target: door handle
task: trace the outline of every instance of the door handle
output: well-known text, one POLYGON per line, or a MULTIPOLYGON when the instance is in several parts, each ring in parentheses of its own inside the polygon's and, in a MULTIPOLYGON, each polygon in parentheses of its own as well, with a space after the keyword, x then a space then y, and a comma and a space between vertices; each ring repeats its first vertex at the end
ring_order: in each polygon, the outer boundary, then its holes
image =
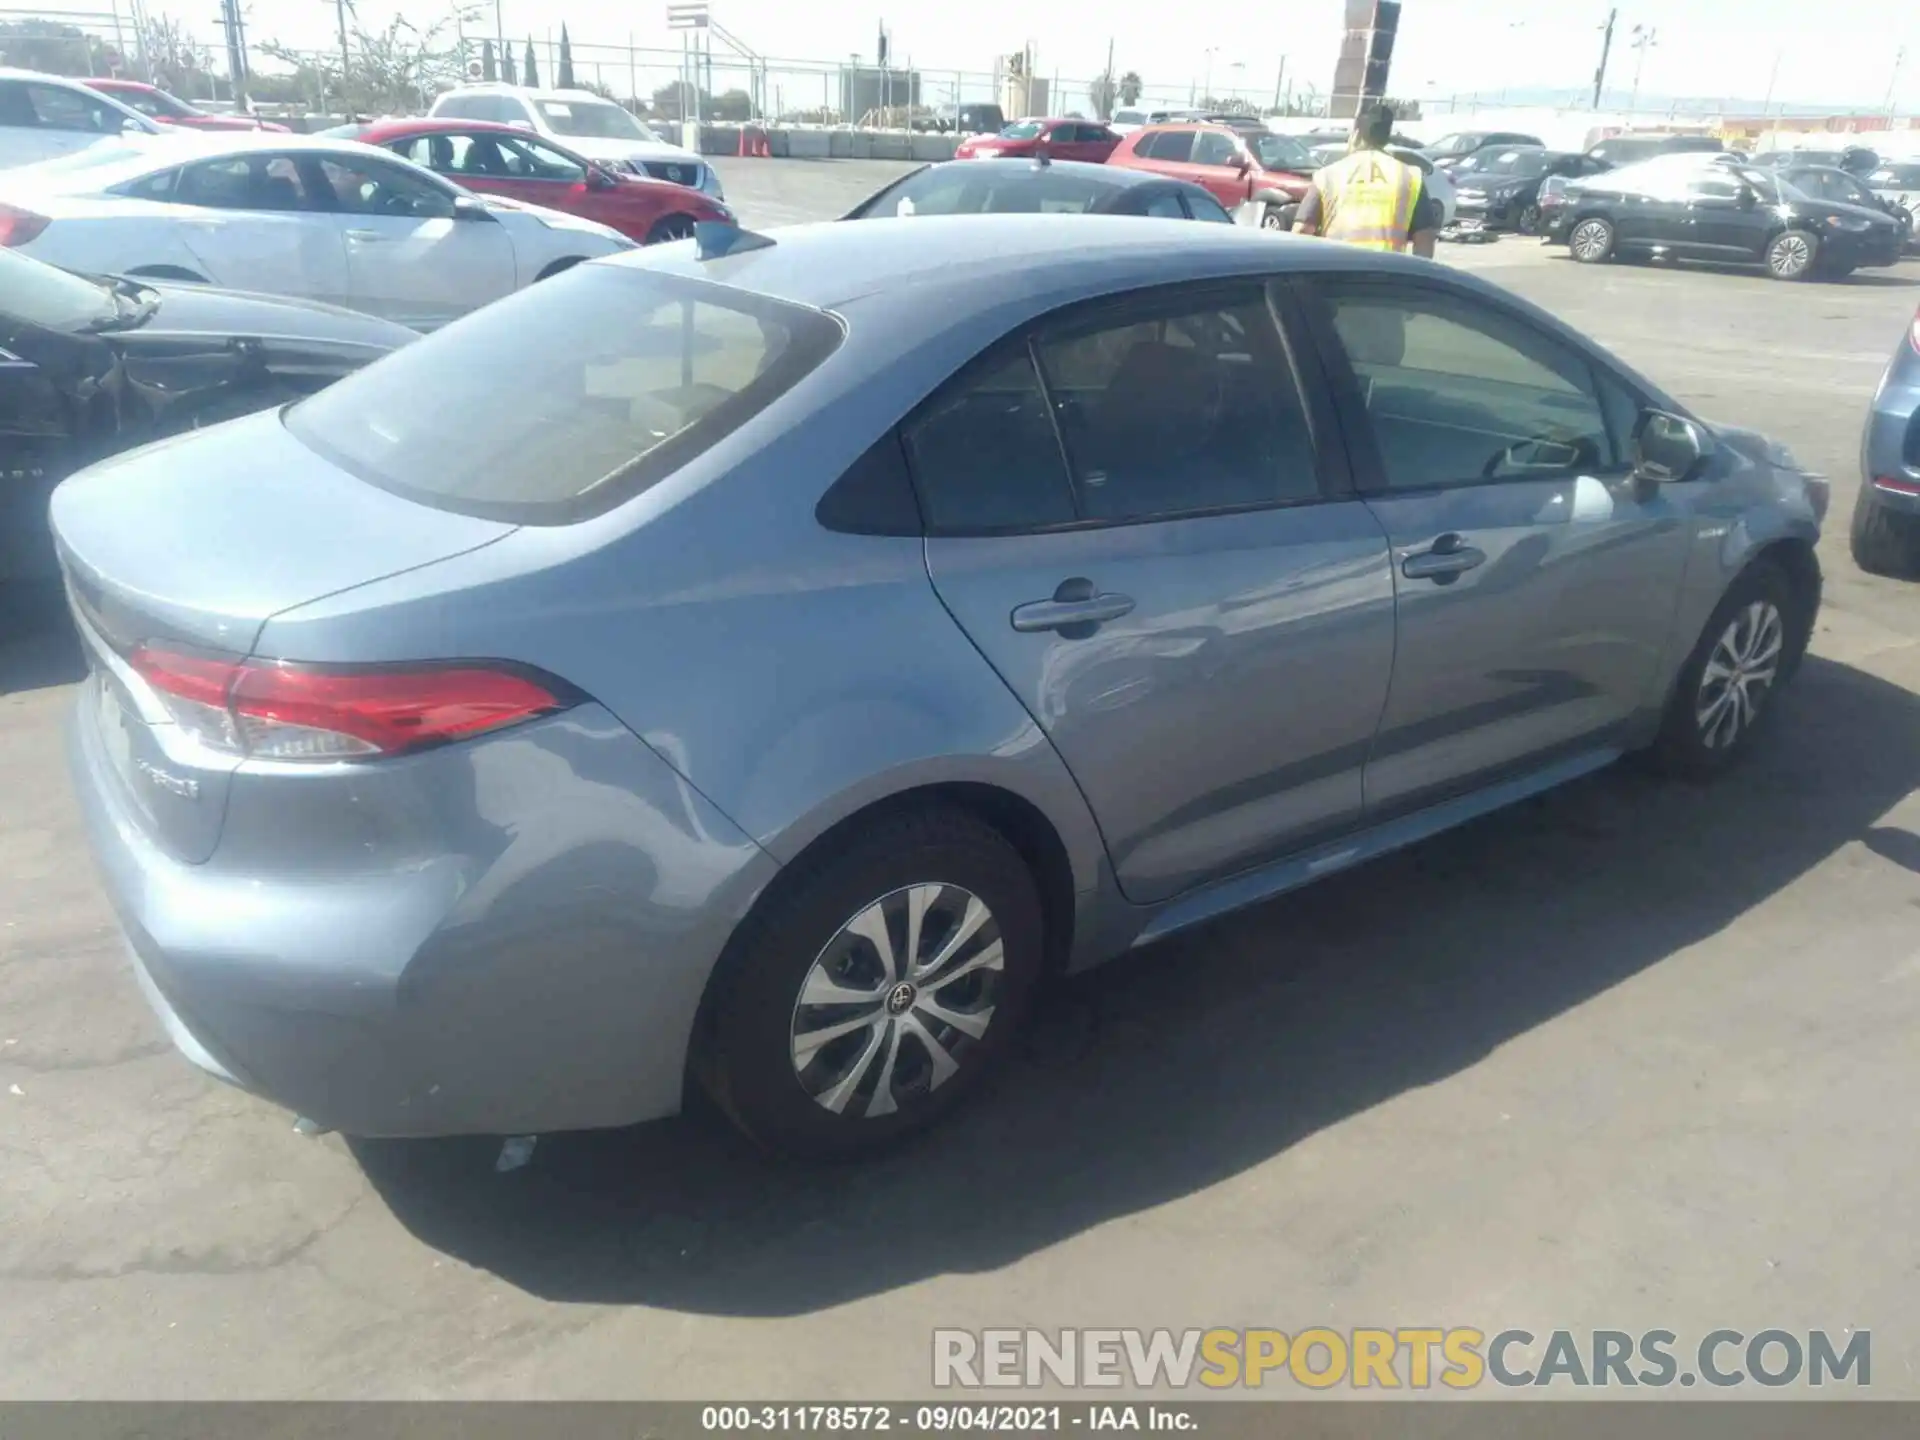
POLYGON ((1013 630, 1024 633, 1055 631, 1068 632, 1079 630, 1080 634, 1069 634, 1066 638, 1083 638, 1100 624, 1123 617, 1134 609, 1136 603, 1132 597, 1109 592, 1099 592, 1089 580, 1077 577, 1062 582, 1051 599, 1026 603, 1015 607, 1010 616, 1013 630))
POLYGON ((358 241, 370 243, 378 243, 385 242, 390 238, 381 232, 357 229, 351 229, 346 232, 347 238, 358 241))
POLYGON ((1459 575, 1483 565, 1487 558, 1485 552, 1466 543, 1464 537, 1455 532, 1439 536, 1427 549, 1413 552, 1403 558, 1401 568, 1403 575, 1410 579, 1432 579, 1439 583, 1449 583, 1459 575))

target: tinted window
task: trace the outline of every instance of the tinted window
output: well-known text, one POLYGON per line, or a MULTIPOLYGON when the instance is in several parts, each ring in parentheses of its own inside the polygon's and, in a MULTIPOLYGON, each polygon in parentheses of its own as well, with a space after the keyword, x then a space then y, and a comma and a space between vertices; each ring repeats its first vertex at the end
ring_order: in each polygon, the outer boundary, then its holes
POLYGON ((1248 135, 1247 142, 1263 167, 1270 170, 1313 169, 1312 158, 1304 146, 1292 138, 1266 133, 1248 135))
POLYGON ((1143 208, 1144 214, 1151 217, 1183 219, 1187 217, 1179 196, 1171 192, 1159 192, 1148 199, 1143 208))
POLYGON ((1215 166, 1231 166, 1239 158, 1239 149, 1231 137, 1218 131, 1202 131, 1195 135, 1191 163, 1215 166))
POLYGON ((1075 517, 1058 440, 1042 389, 1024 346, 966 373, 929 403, 906 430, 905 439, 927 524, 932 531, 963 532, 1034 529, 1071 522, 1075 517))
POLYGON ((367 480, 439 508, 529 523, 558 523, 603 510, 672 473, 757 413, 816 366, 839 343, 840 327, 825 315, 725 287, 653 271, 589 264, 499 300, 347 377, 288 410, 285 424, 306 445, 367 480))
POLYGON ((1893 164, 1879 169, 1871 177, 1870 184, 1878 188, 1891 189, 1907 189, 1920 188, 1920 164, 1893 164))
POLYGON ((1002 213, 1085 213, 1113 188, 1083 175, 1073 175, 1054 170, 1002 169, 963 163, 935 166, 912 175, 881 196, 861 218, 883 218, 920 215, 1002 213))
POLYGON ((1186 193, 1183 197, 1189 216, 1195 220, 1230 224, 1234 223, 1233 217, 1212 197, 1203 193, 1186 193))
POLYGON ((292 159, 284 155, 250 154, 209 161, 181 168, 172 198, 178 203, 210 208, 273 211, 296 211, 328 207, 314 204, 300 171, 292 159))
POLYGON ((1148 158, 1170 162, 1186 162, 1192 154, 1194 132, 1181 130, 1170 130, 1149 134, 1138 146, 1137 153, 1148 158))
POLYGON ((126 120, 121 112, 96 99, 63 87, 30 83, 23 87, 33 115, 32 122, 40 128, 80 131, 103 134, 119 134, 126 120))
POLYGON ((1743 188, 1741 180, 1733 176, 1716 176, 1710 175, 1696 178, 1688 182, 1688 193, 1691 198, 1719 200, 1737 200, 1743 188))
POLYGON ((1593 472, 1615 463, 1616 453, 1595 387, 1593 370, 1586 360, 1516 319, 1453 294, 1393 286, 1323 286, 1336 331, 1361 387, 1390 490, 1422 489, 1593 472))
POLYGON ((1144 307, 1045 335, 1036 346, 1069 457, 1080 513, 1089 519, 1125 522, 1318 497, 1313 448, 1300 399, 1262 293, 1230 297, 1144 307))
POLYGON ((1545 174, 1555 157, 1548 152, 1530 149, 1508 149, 1483 152, 1485 157, 1475 168, 1477 174, 1527 178, 1545 174))
POLYGON ((389 147, 406 158, 442 174, 468 178, 531 179, 577 182, 585 178, 585 169, 538 140, 514 136, 458 133, 421 136, 389 147))

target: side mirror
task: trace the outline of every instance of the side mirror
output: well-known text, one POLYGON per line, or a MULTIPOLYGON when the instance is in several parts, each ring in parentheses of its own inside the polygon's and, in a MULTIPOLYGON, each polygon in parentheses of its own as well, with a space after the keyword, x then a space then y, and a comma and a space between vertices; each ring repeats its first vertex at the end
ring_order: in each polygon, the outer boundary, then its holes
POLYGON ((1245 154, 1238 154, 1236 158, 1234 167, 1239 174, 1243 176, 1249 174, 1252 168, 1252 160, 1245 154))
POLYGON ((584 181, 590 190, 607 190, 615 187, 618 182, 610 173, 596 166, 589 166, 584 181))
POLYGON ((478 197, 468 194, 455 196, 453 203, 453 218, 458 221, 496 223, 494 216, 478 197))
POLYGON ((1655 410, 1646 410, 1642 415, 1634 436, 1632 451, 1632 477, 1636 499, 1648 500, 1664 484, 1683 483, 1696 478, 1713 452, 1714 444, 1705 428, 1689 418, 1655 410))

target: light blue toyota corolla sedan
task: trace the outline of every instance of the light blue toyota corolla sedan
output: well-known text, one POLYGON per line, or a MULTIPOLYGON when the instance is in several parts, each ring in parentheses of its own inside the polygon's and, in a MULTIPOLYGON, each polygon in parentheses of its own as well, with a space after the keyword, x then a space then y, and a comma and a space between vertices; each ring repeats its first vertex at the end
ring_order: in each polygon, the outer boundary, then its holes
POLYGON ((1816 617, 1824 487, 1759 436, 1713 426, 1543 312, 1468 276, 1415 260, 1219 227, 1121 217, 913 217, 752 235, 730 230, 591 264, 477 313, 289 408, 147 447, 68 480, 51 507, 74 613, 93 665, 71 733, 74 778, 140 985, 181 1050, 211 1072, 348 1134, 414 1136, 615 1126, 672 1113, 700 1082, 753 1138, 787 1153, 850 1152, 922 1127, 976 1088, 1005 1056, 1036 984, 1355 864, 1646 749, 1695 776, 1726 767, 1761 733, 1816 617))

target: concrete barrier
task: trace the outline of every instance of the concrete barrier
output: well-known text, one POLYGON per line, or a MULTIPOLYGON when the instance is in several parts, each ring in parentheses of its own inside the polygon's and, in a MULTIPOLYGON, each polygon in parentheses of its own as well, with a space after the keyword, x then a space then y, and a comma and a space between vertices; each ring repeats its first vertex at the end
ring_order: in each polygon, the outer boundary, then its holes
MULTIPOLYGON (((833 155, 833 133, 825 130, 792 130, 775 132, 776 135, 784 138, 786 153, 795 158, 824 159, 833 155)), ((775 141, 776 154, 780 153, 780 140, 775 141)))
POLYGON ((952 135, 930 134, 916 134, 911 137, 911 159, 922 162, 940 162, 953 159, 959 141, 952 135))

